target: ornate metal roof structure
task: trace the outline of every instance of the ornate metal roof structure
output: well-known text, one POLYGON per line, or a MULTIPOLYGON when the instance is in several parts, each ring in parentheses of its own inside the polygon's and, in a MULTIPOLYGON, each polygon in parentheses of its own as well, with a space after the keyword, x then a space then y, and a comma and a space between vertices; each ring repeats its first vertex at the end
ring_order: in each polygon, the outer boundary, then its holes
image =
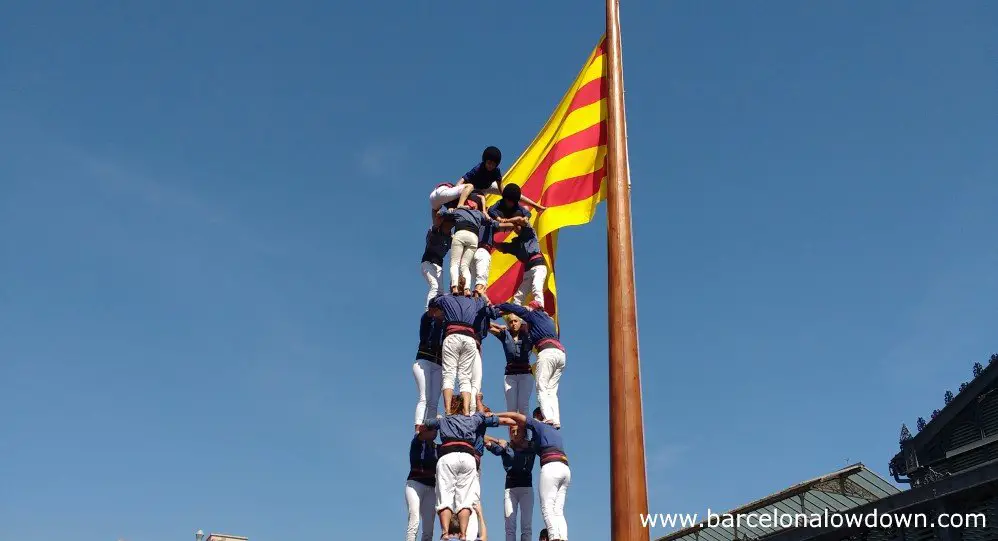
POLYGON ((706 520, 692 527, 677 531, 659 538, 655 541, 734 541, 760 539, 788 528, 777 524, 767 524, 758 518, 764 515, 771 517, 807 515, 842 512, 900 493, 900 489, 859 463, 829 474, 803 482, 720 515, 731 519, 721 521, 721 525, 708 525, 706 520))

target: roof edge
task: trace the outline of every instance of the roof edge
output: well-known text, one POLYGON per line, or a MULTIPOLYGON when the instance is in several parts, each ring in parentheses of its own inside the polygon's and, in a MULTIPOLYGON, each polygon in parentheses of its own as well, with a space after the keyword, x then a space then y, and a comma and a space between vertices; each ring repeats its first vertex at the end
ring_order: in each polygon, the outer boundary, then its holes
MULTIPOLYGON (((798 483, 771 495, 758 499, 724 513, 720 513, 721 516, 746 514, 808 491, 813 486, 827 481, 849 476, 865 470, 878 477, 879 475, 865 467, 864 463, 860 462, 845 467, 837 471, 805 481, 798 483)), ((654 541, 671 541, 683 537, 703 528, 708 521, 704 520, 693 526, 679 530, 658 538, 654 541)))

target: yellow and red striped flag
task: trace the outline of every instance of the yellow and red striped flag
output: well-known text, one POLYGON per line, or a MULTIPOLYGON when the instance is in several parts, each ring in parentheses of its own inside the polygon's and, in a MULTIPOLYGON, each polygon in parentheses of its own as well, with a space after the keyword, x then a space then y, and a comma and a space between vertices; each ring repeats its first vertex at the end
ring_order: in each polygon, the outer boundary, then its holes
MULTIPOLYGON (((547 312, 558 322, 555 260, 558 230, 563 227, 585 224, 593 218, 600 202, 605 198, 607 113, 607 79, 604 36, 593 51, 571 87, 535 139, 504 175, 502 184, 512 183, 520 186, 523 195, 547 207, 541 214, 532 209, 531 223, 535 230, 549 271, 544 288, 544 305, 547 312)), ((493 252, 487 294, 496 303, 510 300, 522 280, 523 264, 512 255, 493 252)), ((514 238, 515 233, 496 234, 497 243, 514 238)), ((495 204, 501 196, 494 195, 487 198, 487 205, 495 204)))

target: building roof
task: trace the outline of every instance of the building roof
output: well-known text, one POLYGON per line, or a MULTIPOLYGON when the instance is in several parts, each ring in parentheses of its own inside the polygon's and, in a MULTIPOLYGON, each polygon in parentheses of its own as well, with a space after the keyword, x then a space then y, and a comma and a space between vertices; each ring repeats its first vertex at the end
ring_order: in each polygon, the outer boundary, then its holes
POLYGON ((897 487, 865 467, 861 462, 820 477, 803 482, 720 515, 720 517, 757 515, 756 519, 749 521, 755 528, 750 527, 742 517, 740 524, 737 518, 715 526, 708 526, 706 519, 694 526, 660 537, 655 541, 727 541, 746 539, 759 539, 787 528, 774 524, 764 528, 757 517, 765 516, 824 513, 826 509, 831 513, 844 511, 902 492, 897 487), (733 527, 722 524, 734 522, 733 527))
POLYGON ((965 409, 971 405, 977 398, 984 391, 998 379, 998 354, 995 354, 987 365, 983 365, 983 371, 972 379, 965 388, 957 393, 950 402, 944 406, 937 416, 930 418, 927 424, 912 437, 901 442, 902 451, 896 454, 889 462, 890 473, 900 482, 909 482, 898 477, 910 473, 905 462, 905 449, 919 449, 925 446, 965 409))

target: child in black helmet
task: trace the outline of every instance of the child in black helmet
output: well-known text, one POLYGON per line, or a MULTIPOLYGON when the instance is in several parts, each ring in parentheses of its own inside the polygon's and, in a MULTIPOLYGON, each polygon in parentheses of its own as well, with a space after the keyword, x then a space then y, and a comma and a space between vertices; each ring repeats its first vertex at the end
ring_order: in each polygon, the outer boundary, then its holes
MULTIPOLYGON (((501 152, 496 146, 489 146, 483 151, 482 161, 471 169, 458 181, 457 186, 470 184, 474 187, 472 191, 482 194, 500 195, 502 176, 499 166, 501 159, 501 152)), ((521 200, 541 211, 546 210, 543 206, 522 195, 521 200)), ((458 200, 457 206, 463 206, 470 192, 463 191, 458 200)))

